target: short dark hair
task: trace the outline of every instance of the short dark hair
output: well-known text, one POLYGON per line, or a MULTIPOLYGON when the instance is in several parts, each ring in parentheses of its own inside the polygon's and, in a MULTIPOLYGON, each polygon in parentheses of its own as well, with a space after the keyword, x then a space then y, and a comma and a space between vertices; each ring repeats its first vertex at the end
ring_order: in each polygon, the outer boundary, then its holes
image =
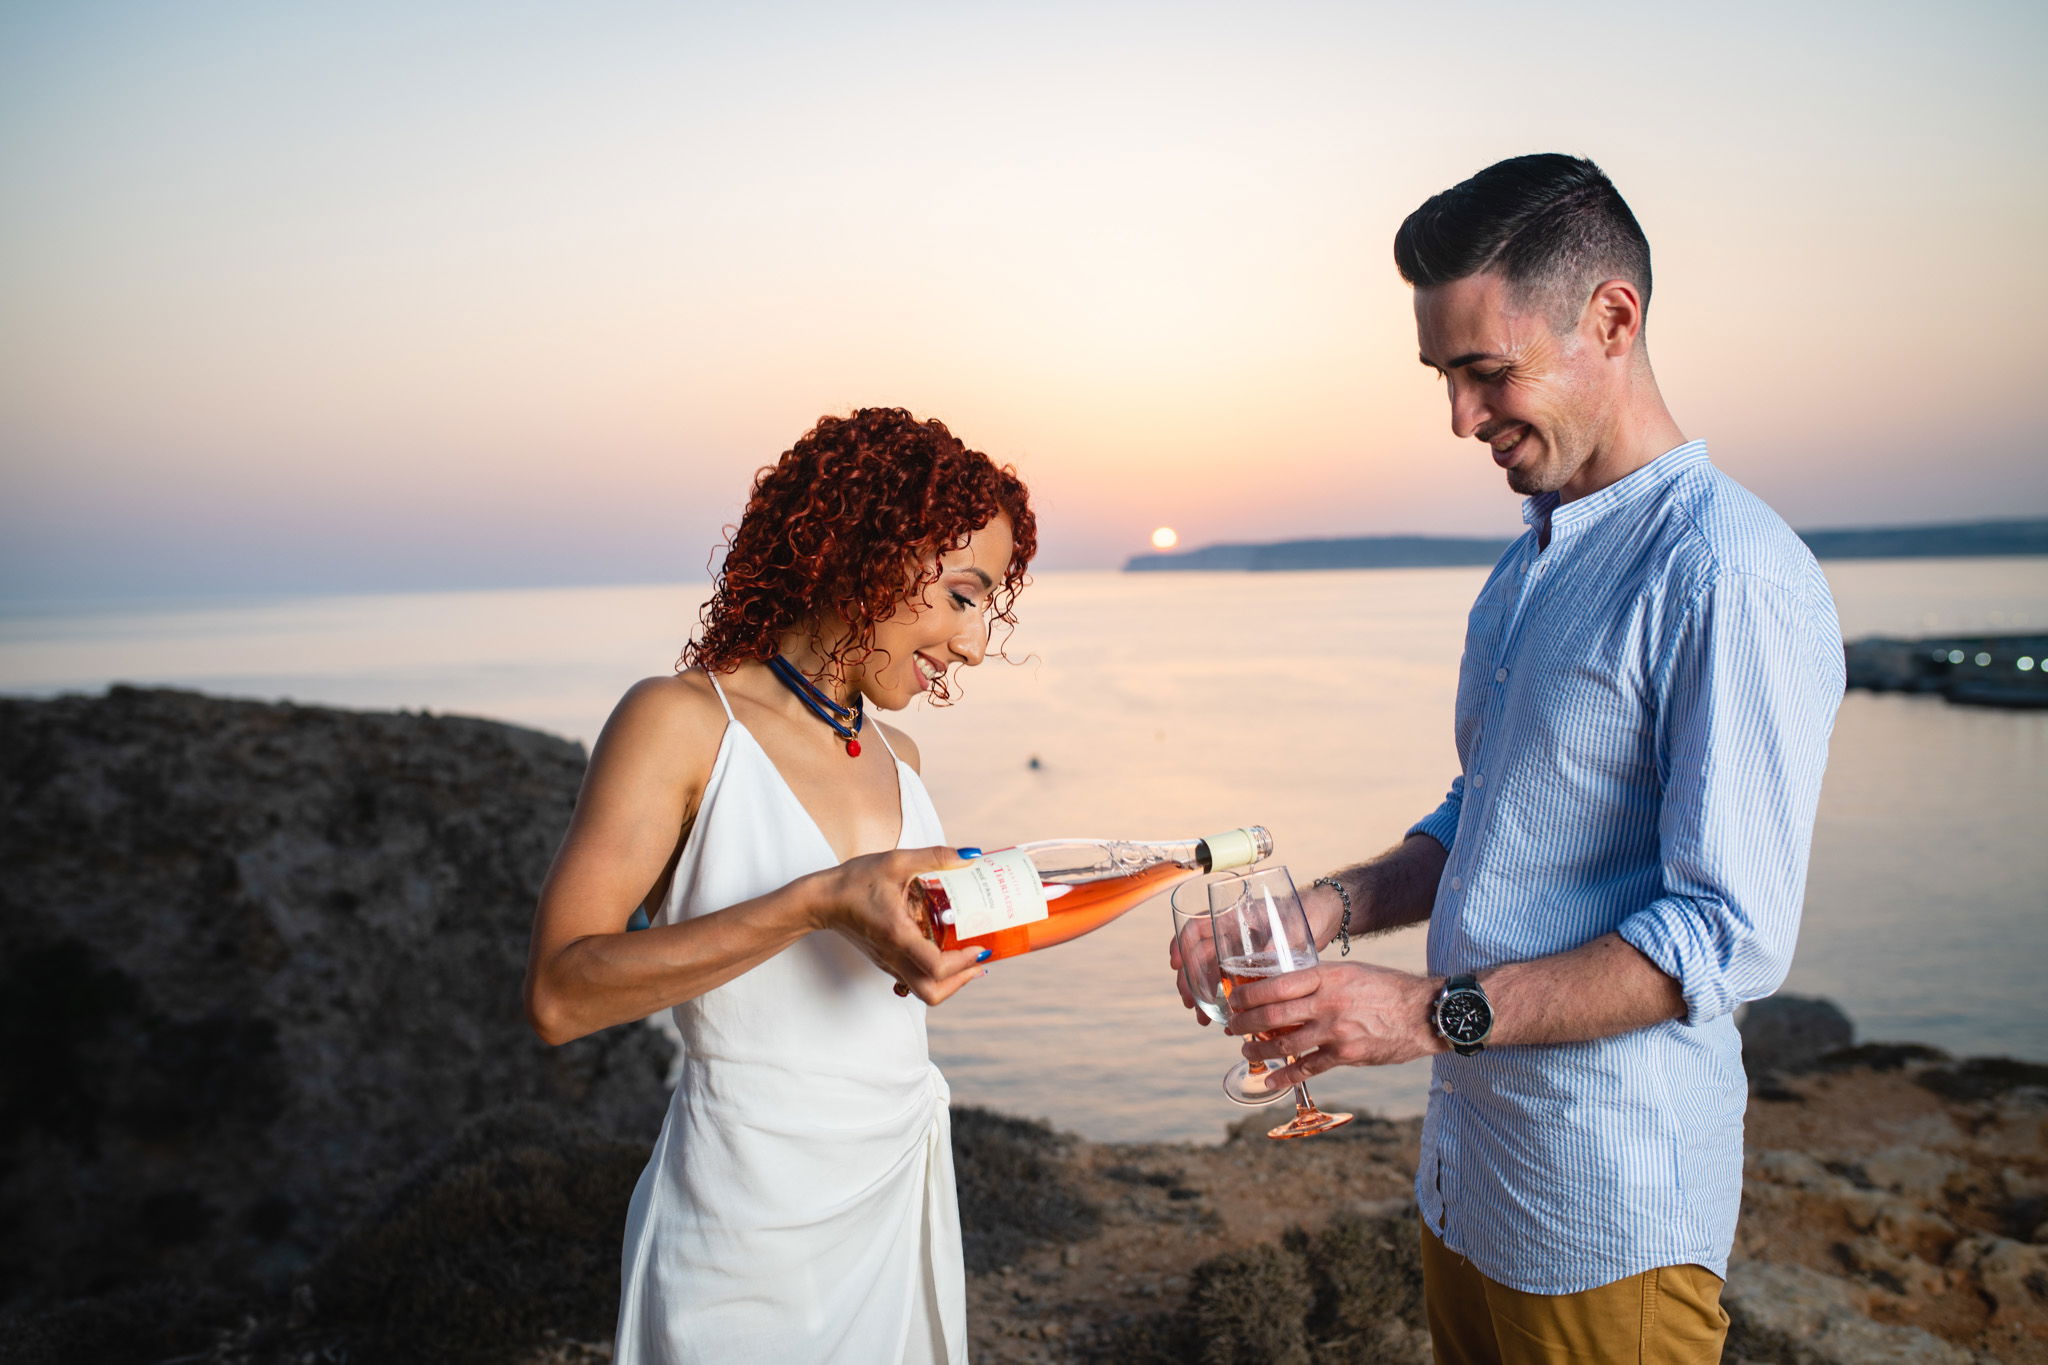
POLYGON ((1442 285, 1492 270, 1501 273, 1519 300, 1539 302, 1556 327, 1575 320, 1595 284, 1619 277, 1636 286, 1646 313, 1652 285, 1649 245, 1636 219, 1607 176, 1589 159, 1552 153, 1519 156, 1499 162, 1427 200, 1403 221, 1393 241, 1396 265, 1405 281, 1418 288, 1442 285))

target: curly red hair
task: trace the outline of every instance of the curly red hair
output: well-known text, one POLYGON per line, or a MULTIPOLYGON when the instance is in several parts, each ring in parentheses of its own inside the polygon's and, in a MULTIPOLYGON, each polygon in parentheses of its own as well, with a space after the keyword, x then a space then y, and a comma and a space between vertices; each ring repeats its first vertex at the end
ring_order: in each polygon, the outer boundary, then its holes
POLYGON ((919 421, 901 408, 863 408, 845 417, 825 416, 773 465, 760 470, 738 527, 728 529, 725 558, 701 617, 701 631, 684 649, 680 664, 718 672, 774 656, 784 633, 835 608, 853 627, 847 638, 833 643, 827 658, 833 664, 866 657, 874 627, 937 579, 936 555, 958 548, 999 514, 1008 516, 1014 537, 1011 559, 990 603, 993 620, 1014 627, 1014 603, 1037 545, 1027 489, 1014 471, 967 447, 938 420, 919 421))

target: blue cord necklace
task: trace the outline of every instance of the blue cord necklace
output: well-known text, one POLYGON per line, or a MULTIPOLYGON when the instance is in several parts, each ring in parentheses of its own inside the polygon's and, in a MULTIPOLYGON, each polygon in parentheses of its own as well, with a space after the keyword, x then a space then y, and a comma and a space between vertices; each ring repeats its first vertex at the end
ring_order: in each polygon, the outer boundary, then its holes
POLYGON ((862 747, 857 736, 864 725, 864 710, 860 696, 856 692, 851 708, 837 703, 814 684, 783 656, 777 654, 766 661, 770 671, 801 700, 843 740, 849 757, 859 757, 862 747))

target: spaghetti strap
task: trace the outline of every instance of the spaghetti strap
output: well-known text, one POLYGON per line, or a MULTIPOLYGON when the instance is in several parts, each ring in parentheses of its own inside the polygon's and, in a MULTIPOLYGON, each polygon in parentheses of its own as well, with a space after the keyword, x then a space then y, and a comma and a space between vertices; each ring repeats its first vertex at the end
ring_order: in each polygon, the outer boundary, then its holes
POLYGON ((736 723, 736 719, 725 694, 717 679, 716 674, 707 669, 706 674, 708 680, 716 693, 727 716, 729 723, 736 723))
POLYGON ((881 723, 877 720, 875 731, 876 736, 880 738, 891 755, 892 759, 899 763, 901 762, 887 736, 886 732, 881 723))

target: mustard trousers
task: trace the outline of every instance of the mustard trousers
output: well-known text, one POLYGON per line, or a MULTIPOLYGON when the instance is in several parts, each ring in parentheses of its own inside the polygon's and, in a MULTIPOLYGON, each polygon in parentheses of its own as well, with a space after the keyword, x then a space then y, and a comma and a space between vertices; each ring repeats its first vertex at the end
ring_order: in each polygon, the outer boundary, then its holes
POLYGON ((1424 1222, 1421 1233, 1426 1312, 1436 1365, 1710 1365, 1720 1361, 1729 1318, 1720 1305, 1721 1279, 1701 1266, 1689 1264, 1654 1269, 1578 1293, 1546 1296, 1517 1290, 1490 1280, 1462 1256, 1447 1249, 1424 1222))

